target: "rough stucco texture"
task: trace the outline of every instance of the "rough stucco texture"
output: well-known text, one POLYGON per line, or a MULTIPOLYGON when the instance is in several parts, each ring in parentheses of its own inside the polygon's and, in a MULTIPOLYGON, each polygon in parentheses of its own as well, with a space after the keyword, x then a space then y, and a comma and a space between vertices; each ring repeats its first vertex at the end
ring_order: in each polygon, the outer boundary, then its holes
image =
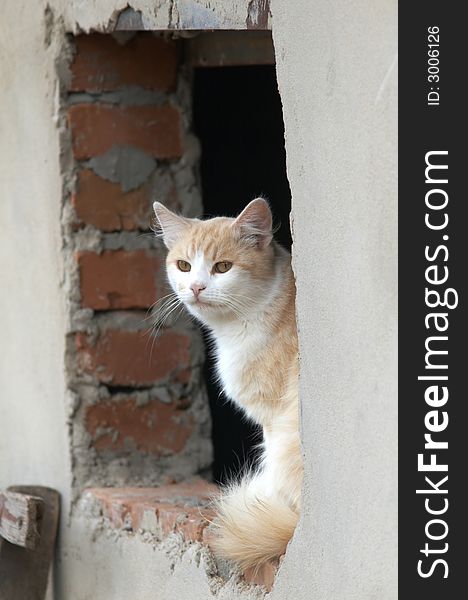
POLYGON ((274 0, 272 7, 279 88, 284 110, 288 174, 293 198, 294 265, 298 287, 298 310, 301 358, 302 425, 306 466, 303 519, 273 593, 274 598, 337 600, 393 599, 397 597, 397 245, 396 133, 397 120, 396 73, 397 29, 396 2, 357 0, 345 3, 334 0, 294 0, 288 3, 274 0))
POLYGON ((152 0, 101 0, 90 5, 79 0, 49 0, 49 7, 63 18, 65 28, 76 33, 78 29, 86 31, 97 29, 101 31, 126 28, 146 30, 171 29, 205 30, 228 29, 267 29, 269 24, 269 0, 238 0, 234 2, 227 2, 223 0, 152 0))
POLYGON ((2 87, 0 117, 0 261, 1 284, 0 305, 1 332, 0 341, 0 487, 12 484, 37 483, 59 488, 66 503, 70 480, 70 468, 66 446, 67 442, 64 368, 63 367, 65 319, 65 308, 61 291, 60 233, 61 187, 57 130, 53 121, 55 77, 51 60, 44 43, 43 5, 24 3, 25 11, 20 10, 19 2, 2 3, 2 17, 0 25, 0 79, 2 87))

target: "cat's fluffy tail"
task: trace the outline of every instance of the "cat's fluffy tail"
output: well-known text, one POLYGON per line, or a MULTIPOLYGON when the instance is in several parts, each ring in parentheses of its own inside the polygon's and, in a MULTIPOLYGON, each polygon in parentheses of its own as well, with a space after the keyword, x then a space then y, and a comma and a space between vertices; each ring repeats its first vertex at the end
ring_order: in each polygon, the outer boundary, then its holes
POLYGON ((257 569, 267 562, 278 558, 285 552, 287 545, 293 534, 298 520, 298 513, 287 500, 278 494, 268 495, 262 492, 261 478, 253 476, 244 480, 239 484, 228 487, 217 503, 217 534, 212 543, 216 553, 235 562, 243 569, 252 567, 257 569))

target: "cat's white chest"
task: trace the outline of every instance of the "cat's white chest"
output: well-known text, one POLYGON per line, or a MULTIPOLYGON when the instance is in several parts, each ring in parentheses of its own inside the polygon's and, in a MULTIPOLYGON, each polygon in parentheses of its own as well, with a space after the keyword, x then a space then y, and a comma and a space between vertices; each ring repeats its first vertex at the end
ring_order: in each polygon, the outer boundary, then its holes
POLYGON ((216 341, 217 371, 225 394, 232 400, 239 404, 249 413, 249 403, 258 393, 258 386, 246 373, 253 361, 265 347, 266 337, 262 327, 243 323, 216 333, 216 341))

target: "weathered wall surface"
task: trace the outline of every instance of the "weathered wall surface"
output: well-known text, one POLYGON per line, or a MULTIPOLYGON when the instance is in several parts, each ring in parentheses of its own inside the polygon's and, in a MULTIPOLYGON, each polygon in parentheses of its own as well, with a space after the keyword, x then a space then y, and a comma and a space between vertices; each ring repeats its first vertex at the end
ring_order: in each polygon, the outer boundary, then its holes
MULTIPOLYGON (((303 519, 279 574, 272 598, 360 599, 396 597, 396 99, 395 90, 396 2, 355 0, 345 5, 334 0, 273 0, 272 7, 279 85, 284 107, 289 178, 293 196, 294 262, 298 283, 298 310, 302 358, 301 391, 303 400, 302 423, 306 471, 303 519)), ((2 275, 1 314, 0 486, 25 481, 53 485, 64 497, 56 598, 68 600, 120 598, 137 593, 139 598, 208 598, 214 591, 208 572, 198 567, 200 554, 184 553, 174 569, 170 545, 154 549, 144 540, 105 533, 100 524, 76 515, 69 519, 71 479, 67 424, 74 407, 67 393, 64 370, 66 318, 63 266, 60 262, 62 182, 59 138, 59 88, 55 61, 63 42, 63 31, 105 29, 197 27, 242 28, 254 22, 268 26, 263 8, 268 2, 168 2, 133 1, 134 12, 121 13, 128 1, 105 0, 95 3, 59 0, 33 2, 9 0, 4 3, 0 28, 0 75, 2 87, 0 118, 1 269, 2 275)), ((253 597, 254 592, 225 587, 219 598, 253 597)))
POLYGON ((237 578, 225 583, 217 574, 217 569, 209 552, 199 544, 184 545, 176 533, 160 544, 149 535, 117 535, 114 531, 104 528, 98 519, 81 516, 74 520, 69 531, 70 541, 67 552, 73 555, 73 560, 65 559, 61 568, 64 578, 59 598, 66 600, 134 600, 169 600, 188 599, 207 600, 212 597, 221 600, 260 600, 265 596, 261 588, 248 586, 237 578))
POLYGON ((68 408, 65 402, 64 346, 65 306, 61 289, 62 278, 60 217, 61 211, 61 185, 58 136, 54 121, 54 98, 56 79, 50 53, 45 42, 44 6, 36 2, 20 15, 18 2, 3 3, 0 30, 0 80, 2 90, 0 116, 0 323, 0 486, 24 483, 48 485, 60 489, 67 502, 70 479, 70 465, 67 447, 67 428, 68 408))
POLYGON ((275 0, 272 5, 279 88, 283 103, 286 136, 287 166, 293 201, 294 266, 298 285, 298 320, 301 354, 302 424, 306 471, 302 522, 277 583, 273 598, 340 600, 391 599, 397 597, 397 304, 396 73, 396 2, 357 0, 351 2, 295 0, 287 3, 275 0))
POLYGON ((238 0, 234 2, 202 0, 131 0, 101 0, 90 5, 79 0, 51 0, 48 4, 54 12, 62 18, 66 29, 75 33, 88 30, 110 31, 114 29, 151 30, 179 29, 183 30, 220 29, 226 30, 247 29, 266 29, 270 23, 269 0, 238 0))
POLYGON ((69 38, 59 59, 61 82, 59 125, 63 175, 62 235, 65 258, 65 289, 68 316, 66 365, 68 386, 73 412, 70 421, 73 485, 77 492, 88 486, 155 485, 171 479, 179 480, 209 468, 212 460, 209 410, 202 377, 204 350, 199 330, 188 319, 178 318, 181 312, 169 294, 164 265, 166 251, 151 231, 153 201, 158 200, 184 214, 197 217, 202 211, 197 175, 199 144, 191 131, 191 92, 189 73, 182 62, 180 42, 148 32, 121 34, 84 34, 69 38))

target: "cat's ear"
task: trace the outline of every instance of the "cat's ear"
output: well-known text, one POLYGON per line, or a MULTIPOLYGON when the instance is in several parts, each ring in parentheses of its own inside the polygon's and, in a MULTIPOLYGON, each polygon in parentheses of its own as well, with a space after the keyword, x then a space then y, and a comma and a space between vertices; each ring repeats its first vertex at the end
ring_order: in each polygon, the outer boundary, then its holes
POLYGON ((250 202, 236 219, 233 225, 239 229, 243 238, 259 248, 265 248, 271 241, 273 237, 272 226, 272 214, 267 201, 262 198, 256 198, 250 202))
POLYGON ((190 220, 180 216, 172 212, 159 202, 154 202, 153 207, 157 221, 155 233, 161 235, 166 246, 169 250, 174 244, 190 227, 190 220))

